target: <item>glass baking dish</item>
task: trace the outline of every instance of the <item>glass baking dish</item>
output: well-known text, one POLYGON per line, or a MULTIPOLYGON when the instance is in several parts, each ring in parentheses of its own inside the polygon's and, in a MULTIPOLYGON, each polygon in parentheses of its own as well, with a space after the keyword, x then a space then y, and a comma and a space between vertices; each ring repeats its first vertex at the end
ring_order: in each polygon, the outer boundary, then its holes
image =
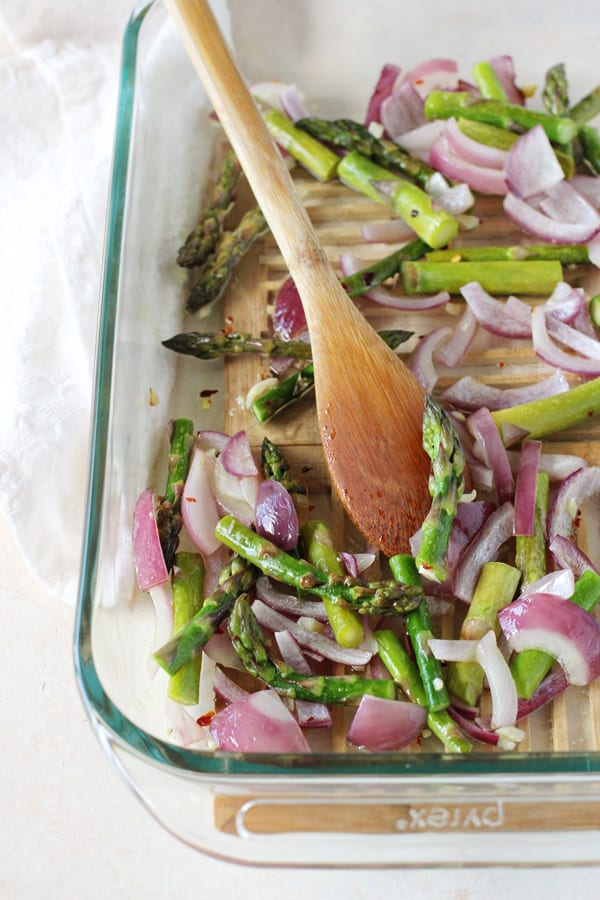
MULTIPOLYGON (((147 660, 154 627, 152 606, 135 588, 130 535, 134 501, 146 486, 162 482, 165 426, 171 416, 200 416, 202 426, 234 431, 250 424, 234 399, 252 369, 228 371, 218 362, 206 370, 161 348, 160 341, 181 326, 182 276, 173 259, 187 227, 194 222, 222 135, 218 127, 206 128, 207 100, 161 3, 138 3, 125 32, 98 338, 88 505, 75 641, 76 670, 85 705, 105 752, 151 813, 170 831, 197 849, 229 860, 264 865, 381 866, 529 865, 597 862, 600 825, 600 688, 572 690, 539 718, 518 753, 475 751, 464 758, 448 755, 426 740, 420 750, 370 755, 341 745, 307 755, 233 754, 185 749, 171 742, 163 721, 164 683, 149 676, 147 660), (219 389, 211 404, 198 401, 202 388, 219 389)), ((407 67, 429 57, 444 56, 472 62, 505 51, 515 56, 521 84, 535 83, 558 60, 567 63, 573 98, 593 86, 591 39, 598 27, 592 2, 579 4, 576 19, 570 6, 544 2, 521 3, 509 22, 495 21, 482 5, 466 1, 442 7, 434 0, 421 2, 408 25, 394 2, 347 5, 337 0, 296 3, 275 0, 233 1, 219 12, 232 39, 241 68, 250 82, 278 79, 298 83, 320 116, 359 115, 383 62, 394 61, 407 67)), ((267 298, 285 274, 273 243, 266 239, 250 257, 244 278, 254 279, 267 298)), ((308 418, 286 418, 278 433, 297 467, 318 441, 308 418)), ((202 320, 207 330, 221 328, 224 314, 236 312, 236 283, 224 304, 202 320)), ((314 459, 315 492, 325 504, 331 502, 317 454, 314 459)), ((323 203, 322 185, 299 183, 308 206, 323 203)), ((332 257, 348 237, 332 238, 332 257)), ((590 446, 596 438, 593 432, 583 435, 590 446)))

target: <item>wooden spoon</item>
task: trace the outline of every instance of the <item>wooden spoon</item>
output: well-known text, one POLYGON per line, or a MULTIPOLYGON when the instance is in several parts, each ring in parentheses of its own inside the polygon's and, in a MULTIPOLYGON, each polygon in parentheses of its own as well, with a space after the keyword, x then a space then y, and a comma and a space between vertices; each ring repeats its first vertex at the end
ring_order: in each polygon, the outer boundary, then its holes
POLYGON ((206 0, 164 0, 267 221, 303 301, 313 352, 317 408, 323 448, 332 481, 350 518, 367 539, 389 555, 408 550, 408 538, 420 527, 431 500, 428 493, 429 460, 422 447, 422 420, 425 392, 395 353, 386 346, 346 294, 327 259, 290 176, 226 44, 206 0))

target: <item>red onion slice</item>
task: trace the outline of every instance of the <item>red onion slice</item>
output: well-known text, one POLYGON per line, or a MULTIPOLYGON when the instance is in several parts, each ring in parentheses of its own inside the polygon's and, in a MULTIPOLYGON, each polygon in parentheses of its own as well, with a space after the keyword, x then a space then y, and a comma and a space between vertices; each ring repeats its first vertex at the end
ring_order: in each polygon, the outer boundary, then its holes
POLYGON ((509 219, 523 231, 549 243, 585 243, 591 240, 599 231, 599 227, 593 226, 588 223, 572 223, 556 220, 536 209, 526 201, 509 192, 505 197, 503 203, 504 210, 509 219))
POLYGON ((484 461, 489 465, 493 473, 495 486, 499 505, 513 498, 515 485, 509 459, 499 431, 491 414, 486 408, 482 407, 470 416, 466 423, 468 429, 483 452, 484 461))
POLYGON ((210 724, 210 731, 220 750, 225 751, 251 753, 309 753, 310 748, 297 722, 274 690, 266 690, 252 693, 232 703, 213 717, 210 724))
MULTIPOLYGON (((287 631, 276 632, 274 636, 283 661, 295 671, 307 675, 311 675, 312 671, 300 648, 291 634, 287 631)), ((332 723, 332 717, 326 705, 322 703, 296 700, 295 705, 297 720, 301 727, 329 727, 332 723)))
POLYGON ((252 476, 238 477, 227 472, 219 455, 214 462, 213 473, 213 490, 215 499, 219 508, 225 512, 238 518, 248 526, 254 524, 254 514, 259 483, 259 476, 252 476))
POLYGON ((283 110, 293 122, 306 117, 310 114, 303 97, 296 84, 286 84, 283 88, 280 94, 280 103, 283 110))
POLYGON ((476 721, 464 715, 455 705, 451 705, 448 710, 449 715, 452 717, 466 735, 480 742, 496 746, 499 742, 499 737, 498 733, 485 728, 476 721))
POLYGON ((230 678, 217 666, 213 684, 215 695, 229 704, 242 699, 250 694, 230 678))
POLYGON ((498 616, 502 630, 512 649, 517 652, 529 649, 538 649, 548 653, 560 663, 570 684, 582 685, 589 684, 600 675, 600 625, 592 615, 571 601, 555 595, 538 593, 522 597, 500 610, 498 616))
MULTIPOLYGON (((537 475, 542 445, 540 441, 526 440, 522 444, 520 460, 515 489, 514 508, 514 534, 521 536, 530 536, 534 533, 535 520, 537 475)), ((510 468, 510 463, 506 458, 510 468)))
POLYGON ((491 514, 482 527, 472 539, 463 552, 455 570, 453 582, 455 596, 468 603, 471 599, 483 564, 488 561, 494 560, 503 544, 513 536, 513 519, 514 511, 511 502, 506 502, 491 514))
MULTIPOLYGON (((443 392, 442 401, 466 412, 473 412, 484 406, 492 411, 508 408, 530 401, 563 393, 569 390, 569 385, 562 371, 558 371, 534 384, 518 388, 500 388, 485 384, 470 376, 465 376, 443 392)), ((444 347, 436 355, 437 360, 444 347)))
POLYGON ((168 727, 176 736, 183 747, 187 747, 205 740, 207 736, 208 729, 197 724, 196 720, 192 717, 185 707, 167 698, 165 705, 165 721, 168 727))
POLYGON ((507 102, 514 104, 523 106, 525 103, 525 96, 523 92, 516 84, 516 76, 513 57, 508 54, 501 54, 490 59, 489 62, 503 87, 507 97, 507 102))
POLYGON ((169 575, 165 562, 160 540, 156 518, 156 511, 157 499, 151 490, 146 490, 138 498, 135 505, 133 520, 133 546, 134 564, 139 588, 143 591, 147 591, 168 581, 169 575))
POLYGON ((299 535, 299 522, 295 506, 289 493, 282 484, 272 479, 268 479, 261 482, 258 488, 255 510, 255 521, 256 531, 262 536, 267 538, 283 550, 289 550, 297 546, 299 535))
POLYGON ((476 640, 458 639, 444 639, 430 638, 427 643, 432 654, 436 659, 444 661, 463 662, 469 662, 476 661, 476 647, 478 642, 476 640))
POLYGON ((469 137, 461 131, 455 118, 451 117, 446 122, 444 133, 450 148, 462 159, 479 167, 503 170, 508 158, 508 151, 484 144, 469 137))
POLYGON ((575 574, 569 569, 562 569, 548 573, 529 585, 522 595, 533 593, 550 593, 567 599, 571 597, 574 591, 575 585, 575 574))
POLYGON ((531 328, 530 323, 524 320, 522 314, 514 315, 514 306, 512 313, 506 311, 506 301, 502 303, 494 298, 483 289, 479 282, 469 282, 462 287, 460 292, 477 319, 481 327, 493 334, 514 339, 531 337, 531 328))
POLYGON ((600 575, 599 569, 592 562, 586 554, 571 540, 561 535, 556 535, 549 543, 549 549, 556 564, 566 571, 572 572, 575 577, 578 577, 587 571, 593 571, 600 575))
POLYGON ((455 60, 446 58, 433 58, 424 61, 412 68, 405 77, 412 85, 424 101, 428 94, 433 90, 456 91, 459 84, 458 66, 455 60))
POLYGON ((566 690, 569 684, 562 669, 558 668, 547 676, 542 682, 529 700, 520 699, 518 704, 517 721, 522 720, 538 709, 550 702, 566 690))
POLYGON ((600 373, 600 361, 573 355, 563 350, 554 343, 548 331, 544 306, 538 306, 533 311, 531 319, 533 348, 536 354, 547 363, 563 370, 588 377, 597 377, 600 373))
POLYGON ((585 296, 583 290, 574 287, 563 281, 559 281, 545 303, 545 308, 547 315, 551 315, 561 321, 572 324, 578 315, 586 305, 585 296))
POLYGON ((449 142, 444 131, 432 145, 429 156, 429 163, 449 179, 467 183, 472 189, 484 194, 504 196, 507 192, 507 187, 503 171, 499 169, 478 165, 458 155, 449 142))
POLYGON ((551 315, 546 315, 546 326, 549 334, 554 338, 567 347, 579 354, 589 359, 600 360, 600 341, 594 337, 593 338, 551 315))
POLYGON ((430 151, 432 146, 437 139, 443 132, 445 124, 443 120, 433 120, 404 133, 401 137, 401 145, 404 149, 427 162, 430 151))
POLYGON ((222 452, 220 459, 225 470, 228 474, 240 477, 256 476, 259 472, 252 453, 247 433, 246 431, 240 430, 230 438, 222 452))
POLYGON ((302 302, 293 278, 287 277, 278 290, 275 299, 274 311, 272 317, 274 331, 284 340, 291 339, 308 328, 302 302))
POLYGON ((256 590, 258 598, 271 608, 286 615, 297 616, 307 616, 327 623, 328 617, 324 605, 321 601, 302 599, 294 595, 285 593, 275 588, 266 576, 260 575, 256 583, 256 590))
POLYGON ((395 243, 406 242, 414 237, 414 231, 402 219, 392 219, 388 220, 373 222, 368 222, 361 226, 361 234, 364 240, 368 242, 395 243))
POLYGON ((477 643, 475 654, 477 661, 483 668, 490 691, 492 702, 492 709, 491 726, 493 730, 515 724, 518 710, 518 700, 516 686, 508 665, 497 644, 494 631, 490 629, 477 643))
POLYGON ((557 159, 551 144, 541 125, 535 125, 516 141, 508 152, 505 167, 506 182, 509 190, 519 198, 526 199, 543 192, 551 188, 564 178, 564 173, 557 159))
POLYGON ((438 374, 433 359, 433 355, 438 348, 451 333, 451 328, 443 326, 422 337, 416 347, 412 355, 410 365, 411 370, 426 392, 431 393, 438 379, 438 374))
POLYGON ((539 203, 540 208, 553 219, 571 224, 586 224, 598 231, 600 227, 600 213, 570 182, 560 181, 545 191, 545 196, 541 197, 539 203))
POLYGON ((462 215, 472 208, 475 200, 468 184, 464 183, 455 184, 451 186, 440 172, 436 172, 429 178, 426 188, 427 192, 433 199, 434 208, 444 209, 456 217, 462 215))
POLYGON ((423 99, 410 81, 405 80, 395 85, 391 93, 382 101, 380 109, 381 113, 381 121, 387 134, 393 140, 399 140, 405 132, 409 131, 426 122, 423 107, 423 99))
POLYGON ((183 521, 190 538, 203 554, 209 555, 216 551, 222 545, 215 535, 215 530, 220 517, 211 483, 214 466, 214 460, 205 452, 196 447, 193 453, 181 500, 181 508, 183 521))
POLYGON ((463 360, 472 344, 477 332, 478 321, 471 308, 467 306, 449 337, 435 352, 434 357, 435 361, 449 368, 455 368, 463 360))
POLYGON ((391 93, 395 83, 401 74, 401 70, 397 65, 391 64, 385 64, 381 70, 378 80, 371 96, 369 99, 365 119, 365 125, 368 125, 372 122, 380 123, 382 121, 381 114, 381 105, 384 99, 388 97, 391 93))
POLYGON ((550 511, 548 526, 548 540, 550 544, 558 535, 568 538, 572 538, 574 530, 574 521, 586 500, 596 497, 600 494, 600 467, 590 466, 579 469, 563 482, 555 496, 550 511))
POLYGON ((407 746, 420 735, 426 722, 427 710, 423 707, 411 702, 387 699, 364 695, 361 700, 347 735, 347 740, 356 746, 375 752, 395 750, 407 746))
POLYGON ((212 451, 215 453, 221 453, 225 448, 231 437, 224 432, 215 430, 202 430, 197 433, 194 446, 203 451, 212 451))

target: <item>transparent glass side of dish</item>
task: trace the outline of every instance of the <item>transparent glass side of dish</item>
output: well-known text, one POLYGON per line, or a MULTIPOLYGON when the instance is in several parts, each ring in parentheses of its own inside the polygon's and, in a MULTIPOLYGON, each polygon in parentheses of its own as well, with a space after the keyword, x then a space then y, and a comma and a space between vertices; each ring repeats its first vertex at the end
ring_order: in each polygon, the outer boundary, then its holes
MULTIPOLYGON (((219 388, 223 376, 218 362, 211 369, 208 384, 199 385, 194 360, 177 359, 160 347, 161 339, 177 330, 179 271, 173 261, 185 227, 196 215, 212 154, 212 141, 200 144, 195 137, 208 112, 204 95, 160 4, 137 4, 124 38, 121 88, 108 221, 95 390, 88 513, 76 631, 76 667, 83 698, 105 751, 146 806, 168 829, 193 846, 224 858, 252 863, 318 865, 531 864, 537 861, 515 841, 515 833, 535 834, 539 857, 559 863, 594 861, 582 834, 598 829, 594 804, 598 800, 600 760, 589 748, 589 723, 580 723, 575 700, 568 720, 572 729, 569 752, 496 755, 477 753, 464 760, 437 753, 375 755, 326 753, 303 757, 225 755, 184 750, 164 739, 163 714, 165 687, 161 674, 148 672, 148 649, 153 643, 154 616, 151 605, 136 594, 131 560, 130 525, 134 500, 149 482, 161 483, 168 417, 188 414, 190 401, 202 387, 219 388), (571 829, 567 837, 547 828, 549 822, 571 829), (526 805, 542 810, 537 818, 523 814, 526 805)), ((294 41, 285 28, 269 59, 252 51, 256 28, 243 4, 233 2, 232 33, 249 78, 280 77, 298 81, 298 61, 284 52, 294 41)), ((338 71, 319 95, 315 47, 299 61, 312 73, 302 84, 308 95, 322 96, 320 112, 334 114, 341 97, 351 106, 351 92, 338 71)), ((216 400, 202 426, 221 427, 227 411, 216 400)), ((205 320, 207 330, 218 326, 218 311, 205 320)), ((362 77, 372 80, 373 74, 361 58, 362 77)), ((290 26, 302 15, 294 5, 290 26)))

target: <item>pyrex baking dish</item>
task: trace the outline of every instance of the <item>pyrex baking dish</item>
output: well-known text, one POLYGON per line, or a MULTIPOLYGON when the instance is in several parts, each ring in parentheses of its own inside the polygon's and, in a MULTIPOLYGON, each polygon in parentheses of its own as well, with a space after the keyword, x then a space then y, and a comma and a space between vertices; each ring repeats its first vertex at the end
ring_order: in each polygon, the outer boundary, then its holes
MULTIPOLYGON (((125 36, 99 329, 87 519, 75 642, 76 670, 87 709, 105 752, 151 813, 173 833, 200 850, 242 863, 322 866, 519 865, 597 862, 600 787, 599 696, 597 685, 583 693, 573 690, 540 717, 521 750, 509 754, 477 750, 464 758, 447 755, 426 742, 419 752, 376 754, 330 748, 307 756, 228 754, 184 749, 171 742, 162 717, 163 685, 149 675, 147 662, 154 624, 152 608, 136 591, 130 545, 132 509, 139 492, 162 479, 165 425, 171 416, 200 415, 203 427, 249 427, 235 400, 239 384, 217 364, 206 370, 166 352, 159 343, 181 325, 181 275, 173 260, 181 238, 197 215, 215 150, 222 138, 217 126, 206 128, 207 101, 161 4, 139 2, 132 14, 125 36), (202 388, 219 389, 212 404, 198 403, 202 388)), ((522 84, 536 83, 551 64, 566 62, 574 97, 593 86, 598 39, 593 4, 583 3, 574 11, 560 3, 533 2, 510 5, 491 17, 485 6, 466 0, 444 7, 427 0, 409 14, 392 2, 361 4, 234 0, 219 13, 231 36, 242 71, 250 82, 278 79, 298 83, 320 115, 359 115, 383 62, 416 63, 426 57, 447 56, 472 63, 493 53, 511 52, 517 63, 522 84)), ((245 274, 270 290, 284 275, 271 242, 257 248, 245 274)), ((295 466, 302 463, 312 438, 304 420, 288 419, 285 432, 295 466)), ((224 310, 219 306, 203 321, 207 329, 222 327, 224 310)), ((325 479, 316 467, 317 493, 328 503, 325 479)))

